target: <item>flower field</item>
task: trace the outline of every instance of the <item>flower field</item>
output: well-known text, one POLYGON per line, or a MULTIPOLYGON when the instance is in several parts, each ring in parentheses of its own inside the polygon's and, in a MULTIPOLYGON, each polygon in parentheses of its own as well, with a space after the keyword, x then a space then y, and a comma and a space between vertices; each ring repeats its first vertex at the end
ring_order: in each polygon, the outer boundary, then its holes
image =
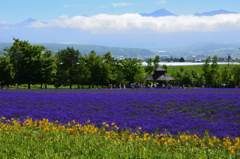
POLYGON ((200 147, 207 146, 211 146, 216 148, 216 152, 224 148, 233 154, 239 153, 240 148, 238 136, 240 138, 240 90, 236 89, 225 89, 184 90, 176 89, 159 91, 148 89, 141 89, 137 90, 121 90, 123 91, 107 90, 103 91, 97 90, 92 90, 92 93, 77 92, 63 93, 50 92, 46 93, 0 91, 0 115, 3 117, 1 121, 1 137, 3 137, 3 132, 9 130, 18 130, 24 127, 28 130, 42 130, 37 136, 38 140, 47 136, 41 133, 51 132, 64 131, 69 135, 81 136, 85 134, 95 134, 110 139, 114 139, 112 143, 114 144, 119 140, 125 140, 129 141, 138 139, 142 141, 150 140, 155 141, 151 144, 163 145, 173 143, 181 143, 185 146, 196 140, 195 146, 199 144, 200 147), (44 122, 48 123, 48 127, 44 128, 44 122), (213 93, 210 91, 216 91, 219 93, 213 93))

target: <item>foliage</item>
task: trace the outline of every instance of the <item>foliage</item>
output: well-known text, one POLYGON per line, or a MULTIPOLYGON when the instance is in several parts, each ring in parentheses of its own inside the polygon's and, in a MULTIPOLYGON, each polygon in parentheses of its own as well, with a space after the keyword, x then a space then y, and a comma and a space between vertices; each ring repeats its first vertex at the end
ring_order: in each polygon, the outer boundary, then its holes
POLYGON ((179 62, 185 62, 185 60, 182 56, 179 60, 179 62))
POLYGON ((13 74, 13 70, 11 62, 10 64, 10 59, 8 55, 6 53, 5 56, 0 56, 0 82, 2 89, 4 84, 5 85, 9 86, 9 84, 10 84, 14 81, 12 81, 14 76, 13 74))
POLYGON ((70 84, 70 89, 72 89, 72 84, 74 77, 77 73, 77 65, 79 64, 79 60, 80 52, 78 50, 74 50, 73 46, 72 48, 68 47, 65 49, 61 50, 55 55, 57 62, 57 69, 58 67, 57 74, 59 75, 58 80, 65 81, 69 80, 70 84))
MULTIPOLYGON (((53 58, 51 50, 45 50, 44 46, 31 45, 26 41, 21 41, 18 39, 14 39, 13 45, 8 48, 5 48, 3 55, 5 55, 1 57, 0 76, 1 74, 0 81, 2 85, 17 84, 17 89, 19 84, 28 84, 28 88, 30 88, 31 84, 41 84, 41 88, 44 83, 46 88, 46 84, 55 83, 56 89, 62 85, 66 86, 69 85, 71 89, 73 84, 78 84, 78 89, 80 84, 86 84, 94 86, 94 84, 107 86, 108 84, 119 85, 120 83, 128 85, 131 83, 143 83, 145 78, 153 73, 154 69, 159 66, 160 59, 158 55, 153 59, 151 58, 147 60, 147 66, 141 66, 141 60, 130 60, 126 58, 119 60, 114 60, 110 52, 105 53, 103 56, 97 55, 95 51, 93 50, 88 54, 81 55, 79 51, 69 47, 59 51, 53 58)), ((172 75, 175 79, 175 81, 171 81, 172 85, 186 85, 190 84, 199 87, 203 84, 208 87, 223 87, 223 83, 227 83, 224 87, 234 87, 240 84, 239 66, 232 66, 228 69, 218 65, 217 62, 217 56, 213 56, 213 64, 209 64, 211 60, 209 56, 203 66, 160 66, 167 69, 167 73, 172 75)))
POLYGON ((135 80, 137 75, 138 76, 141 72, 141 60, 130 60, 126 58, 125 59, 119 60, 118 61, 118 65, 119 63, 118 69, 122 71, 124 74, 124 75, 126 82, 131 83, 137 82, 135 80))

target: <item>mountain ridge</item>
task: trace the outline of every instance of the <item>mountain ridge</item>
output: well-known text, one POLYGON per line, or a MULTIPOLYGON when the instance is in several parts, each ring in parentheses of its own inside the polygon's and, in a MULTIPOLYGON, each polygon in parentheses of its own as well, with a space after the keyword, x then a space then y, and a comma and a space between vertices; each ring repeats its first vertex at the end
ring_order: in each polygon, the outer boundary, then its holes
POLYGON ((219 10, 216 11, 216 10, 208 12, 199 13, 195 13, 194 16, 212 16, 222 14, 239 14, 236 12, 229 11, 221 9, 219 10))
POLYGON ((178 15, 174 14, 173 13, 166 10, 162 8, 160 9, 155 11, 151 13, 138 13, 142 16, 148 16, 149 17, 150 16, 155 17, 170 16, 176 16, 178 15))
MULTIPOLYGON (((101 56, 109 51, 110 51, 112 56, 121 56, 128 57, 137 56, 135 57, 148 55, 151 56, 155 54, 151 51, 147 49, 135 48, 130 48, 116 47, 112 47, 97 45, 90 45, 72 44, 68 44, 50 43, 31 43, 31 45, 41 45, 46 47, 46 50, 52 50, 53 54, 57 54, 55 53, 60 50, 65 49, 68 47, 72 47, 77 50, 79 50, 82 54, 83 56, 83 53, 89 53, 93 50, 98 54, 96 55, 101 55, 101 56)), ((12 43, 1 43, 0 41, 0 53, 5 47, 9 47, 12 46, 12 43)))

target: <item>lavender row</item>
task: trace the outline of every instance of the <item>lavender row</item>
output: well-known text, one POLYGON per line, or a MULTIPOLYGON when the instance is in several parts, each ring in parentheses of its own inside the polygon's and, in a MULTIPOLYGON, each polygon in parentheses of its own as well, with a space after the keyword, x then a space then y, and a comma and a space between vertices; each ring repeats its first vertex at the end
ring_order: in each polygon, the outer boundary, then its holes
POLYGON ((70 121, 74 120, 83 125, 88 119, 97 126, 101 126, 103 122, 111 123, 114 122, 121 128, 129 128, 134 130, 138 127, 142 127, 142 131, 163 133, 166 130, 174 134, 188 132, 203 135, 204 131, 208 129, 211 134, 220 138, 227 136, 235 137, 240 136, 240 98, 239 94, 206 94, 200 93, 186 94, 179 94, 143 93, 59 93, 52 93, 8 92, 0 92, 0 115, 9 118, 7 119, 18 118, 22 123, 28 116, 34 119, 41 120, 44 118, 48 118, 52 122, 58 120, 61 124, 66 124, 70 121))

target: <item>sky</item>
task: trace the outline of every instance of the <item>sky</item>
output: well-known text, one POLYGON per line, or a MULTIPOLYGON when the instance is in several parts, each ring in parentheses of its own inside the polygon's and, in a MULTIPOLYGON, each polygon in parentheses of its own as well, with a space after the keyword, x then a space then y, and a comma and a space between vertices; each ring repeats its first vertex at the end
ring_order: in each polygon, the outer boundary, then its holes
POLYGON ((0 10, 1 12, 0 17, 0 21, 5 21, 9 23, 15 24, 25 20, 31 17, 42 21, 47 21, 52 19, 56 19, 63 15, 70 17, 81 15, 85 15, 90 16, 100 14, 120 15, 127 13, 149 13, 159 9, 163 8, 178 15, 187 15, 215 10, 223 9, 236 12, 240 12, 240 1, 238 0, 178 0, 127 0, 123 1, 113 0, 102 0, 100 1, 92 0, 40 0, 42 1, 35 0, 0 0, 0 10))
POLYGON ((192 14, 207 12, 222 9, 240 13, 240 0, 146 0, 104 0, 98 1, 94 0, 43 0, 39 1, 35 0, 0 0, 0 32, 0 42, 7 42, 11 41, 13 36, 25 40, 29 40, 33 42, 43 42, 71 43, 90 44, 123 47, 137 47, 154 48, 173 45, 173 44, 184 45, 204 41, 228 42, 238 41, 237 33, 240 33, 240 14, 221 15, 206 17, 196 17, 192 14), (157 18, 149 17, 142 17, 137 13, 150 13, 162 8, 180 16, 174 17, 161 17, 157 18), (38 21, 23 27, 25 28, 10 27, 7 25, 20 23, 29 18, 37 19, 38 21))

